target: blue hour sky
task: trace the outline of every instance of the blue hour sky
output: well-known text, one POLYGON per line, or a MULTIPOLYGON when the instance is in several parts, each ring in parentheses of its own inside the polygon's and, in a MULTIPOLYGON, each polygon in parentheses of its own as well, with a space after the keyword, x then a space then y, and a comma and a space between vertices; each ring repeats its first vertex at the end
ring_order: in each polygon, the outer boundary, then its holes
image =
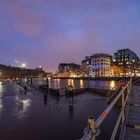
POLYGON ((0 0, 0 63, 3 64, 16 66, 17 64, 14 62, 25 62, 29 68, 34 68, 40 65, 47 71, 56 71, 59 63, 64 62, 69 62, 80 63, 85 56, 90 55, 94 53, 98 53, 102 52, 111 54, 111 55, 119 49, 125 48, 129 48, 135 52, 140 57, 140 0, 0 0))

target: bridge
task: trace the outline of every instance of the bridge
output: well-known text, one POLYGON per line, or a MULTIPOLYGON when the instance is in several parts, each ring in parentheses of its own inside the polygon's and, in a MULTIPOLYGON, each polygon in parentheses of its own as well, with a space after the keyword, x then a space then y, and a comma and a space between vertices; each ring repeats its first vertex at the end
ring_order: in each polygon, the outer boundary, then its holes
MULTIPOLYGON (((93 116, 89 116, 88 120, 88 124, 86 128, 84 130, 84 134, 81 140, 96 140, 96 138, 100 133, 100 126, 103 125, 104 120, 108 117, 111 111, 116 104, 121 106, 120 113, 117 120, 113 131, 111 135, 110 140, 114 140, 119 137, 119 140, 140 140, 140 84, 138 87, 137 84, 132 84, 132 77, 126 84, 119 89, 116 89, 118 92, 115 91, 112 95, 116 95, 110 97, 111 100, 109 101, 110 103, 100 116, 95 120, 93 116), (118 134, 119 131, 119 136, 117 136, 118 134)), ((134 82, 137 83, 139 82, 134 82)))

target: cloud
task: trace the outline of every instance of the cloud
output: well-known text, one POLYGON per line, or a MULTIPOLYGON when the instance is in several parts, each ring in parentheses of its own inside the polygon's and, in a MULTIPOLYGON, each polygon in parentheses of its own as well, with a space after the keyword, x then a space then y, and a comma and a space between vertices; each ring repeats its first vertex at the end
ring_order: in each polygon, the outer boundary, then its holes
POLYGON ((50 71, 56 69, 59 63, 64 62, 71 62, 80 63, 83 58, 87 55, 91 55, 97 52, 103 52, 113 54, 117 49, 126 48, 128 47, 133 50, 139 54, 138 50, 140 42, 138 38, 139 36, 140 21, 139 14, 140 10, 139 1, 133 0, 75 0, 18 0, 5 0, 0 2, 0 54, 10 59, 21 61, 27 62, 30 67, 35 67, 41 64, 46 69, 50 71))
POLYGON ((31 36, 36 36, 40 35, 44 27, 47 27, 47 23, 45 19, 44 21, 42 15, 41 16, 38 12, 34 11, 26 6, 27 5, 24 5, 19 1, 14 0, 14 1, 5 0, 4 2, 0 2, 2 3, 1 6, 5 6, 4 11, 3 9, 4 14, 9 18, 6 18, 4 22, 8 22, 12 28, 14 28, 16 32, 18 32, 26 36, 33 37, 31 36))

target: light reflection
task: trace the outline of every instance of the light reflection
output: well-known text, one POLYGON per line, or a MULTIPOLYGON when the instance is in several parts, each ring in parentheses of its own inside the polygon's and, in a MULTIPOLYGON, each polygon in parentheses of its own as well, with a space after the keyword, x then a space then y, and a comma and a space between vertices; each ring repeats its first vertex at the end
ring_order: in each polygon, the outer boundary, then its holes
POLYGON ((56 80, 57 84, 57 87, 59 90, 60 86, 60 79, 58 79, 56 80))
POLYGON ((74 87, 74 80, 72 79, 68 79, 68 84, 67 82, 68 86, 69 86, 69 85, 74 87))
POLYGON ((82 79, 80 81, 80 88, 84 88, 84 83, 82 79))
POLYGON ((60 79, 54 79, 54 88, 58 89, 59 87, 60 89, 60 79))
POLYGON ((3 92, 3 88, 1 80, 0 83, 0 98, 1 96, 1 92, 3 92))
POLYGON ((0 82, 0 110, 1 112, 3 107, 2 100, 1 98, 3 97, 3 88, 1 80, 0 82))
POLYGON ((24 112, 27 111, 31 103, 31 100, 29 99, 25 99, 27 100, 22 100, 23 106, 23 110, 24 112))
POLYGON ((2 99, 0 97, 0 111, 1 111, 3 107, 2 103, 2 99))
POLYGON ((31 100, 29 99, 21 99, 20 97, 16 97, 17 102, 18 116, 20 118, 24 117, 27 113, 28 110, 31 105, 31 100))
POLYGON ((110 84, 110 89, 111 89, 115 88, 116 84, 116 82, 115 81, 111 81, 110 84))
POLYGON ((51 88, 51 78, 49 76, 48 80, 49 88, 51 88))

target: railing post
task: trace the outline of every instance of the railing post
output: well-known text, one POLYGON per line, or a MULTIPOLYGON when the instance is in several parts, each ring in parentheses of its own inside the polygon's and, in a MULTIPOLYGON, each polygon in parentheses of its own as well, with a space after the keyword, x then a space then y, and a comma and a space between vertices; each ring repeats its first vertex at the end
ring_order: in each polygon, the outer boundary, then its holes
MULTIPOLYGON (((90 132, 91 130, 91 133, 94 133, 95 131, 95 120, 93 116, 89 116, 88 121, 88 128, 90 132)), ((88 140, 96 140, 95 137, 96 136, 91 135, 91 138, 88 140)))
POLYGON ((122 117, 122 126, 124 123, 125 118, 124 111, 124 91, 123 89, 122 98, 122 113, 121 111, 122 117))

